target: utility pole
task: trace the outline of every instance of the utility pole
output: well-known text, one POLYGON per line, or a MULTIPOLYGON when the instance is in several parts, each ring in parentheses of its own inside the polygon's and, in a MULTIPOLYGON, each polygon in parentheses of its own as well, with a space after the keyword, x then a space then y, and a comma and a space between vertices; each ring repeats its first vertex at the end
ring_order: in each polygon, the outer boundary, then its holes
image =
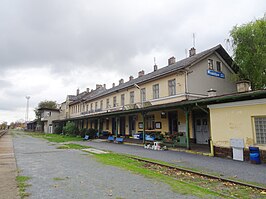
POLYGON ((30 96, 26 96, 27 102, 26 110, 26 114, 25 123, 29 122, 28 121, 28 117, 29 107, 29 102, 30 96))

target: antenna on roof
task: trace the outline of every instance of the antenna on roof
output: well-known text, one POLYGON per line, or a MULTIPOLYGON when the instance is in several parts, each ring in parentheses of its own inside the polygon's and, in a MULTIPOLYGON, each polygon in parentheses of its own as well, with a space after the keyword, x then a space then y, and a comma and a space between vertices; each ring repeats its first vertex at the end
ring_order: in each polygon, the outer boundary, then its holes
POLYGON ((195 49, 195 33, 193 33, 193 46, 195 49))
POLYGON ((156 65, 156 57, 154 57, 154 65, 156 65))

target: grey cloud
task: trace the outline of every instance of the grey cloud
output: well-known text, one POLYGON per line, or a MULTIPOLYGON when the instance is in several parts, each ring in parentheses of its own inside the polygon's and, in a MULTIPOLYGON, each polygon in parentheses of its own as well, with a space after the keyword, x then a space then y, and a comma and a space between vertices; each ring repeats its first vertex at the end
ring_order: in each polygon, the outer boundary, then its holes
POLYGON ((0 78, 0 89, 6 88, 4 89, 6 89, 12 86, 12 83, 8 81, 4 80, 1 80, 0 78))

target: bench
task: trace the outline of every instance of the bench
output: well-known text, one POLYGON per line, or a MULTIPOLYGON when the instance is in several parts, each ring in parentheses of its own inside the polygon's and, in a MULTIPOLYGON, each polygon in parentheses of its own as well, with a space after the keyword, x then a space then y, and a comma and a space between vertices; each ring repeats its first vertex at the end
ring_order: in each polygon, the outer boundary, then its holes
POLYGON ((155 136, 149 135, 145 135, 145 140, 148 141, 154 141, 155 140, 155 136))
POLYGON ((112 136, 109 136, 107 140, 110 142, 114 141, 116 139, 112 136))
POLYGON ((82 139, 85 141, 85 140, 89 140, 89 135, 84 135, 86 136, 82 139))
POLYGON ((125 138, 119 137, 117 137, 115 141, 115 143, 123 143, 124 139, 125 138))

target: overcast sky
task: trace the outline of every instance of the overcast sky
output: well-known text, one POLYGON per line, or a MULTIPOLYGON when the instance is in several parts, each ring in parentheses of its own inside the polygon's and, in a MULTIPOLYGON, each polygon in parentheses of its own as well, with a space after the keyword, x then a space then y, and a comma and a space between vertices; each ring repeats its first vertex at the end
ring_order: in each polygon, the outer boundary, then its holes
POLYGON ((221 43, 226 49, 230 50, 225 41, 229 36, 229 32, 234 25, 239 25, 262 17, 266 9, 266 0, 226 0, 222 1, 202 0, 111 0, 0 0, 0 122, 4 121, 8 122, 25 119, 26 109, 26 95, 30 96, 30 108, 29 119, 35 119, 33 110, 41 100, 54 100, 60 103, 65 100, 67 94, 75 94, 78 87, 82 91, 88 87, 95 89, 96 84, 106 84, 109 89, 114 81, 117 84, 122 77, 126 82, 130 75, 137 76, 138 71, 143 70, 147 73, 152 71, 154 63, 154 57, 159 68, 165 66, 169 57, 174 56, 179 60, 185 57, 185 49, 190 49, 193 44, 192 34, 195 33, 196 39, 195 45, 197 53, 221 43))

